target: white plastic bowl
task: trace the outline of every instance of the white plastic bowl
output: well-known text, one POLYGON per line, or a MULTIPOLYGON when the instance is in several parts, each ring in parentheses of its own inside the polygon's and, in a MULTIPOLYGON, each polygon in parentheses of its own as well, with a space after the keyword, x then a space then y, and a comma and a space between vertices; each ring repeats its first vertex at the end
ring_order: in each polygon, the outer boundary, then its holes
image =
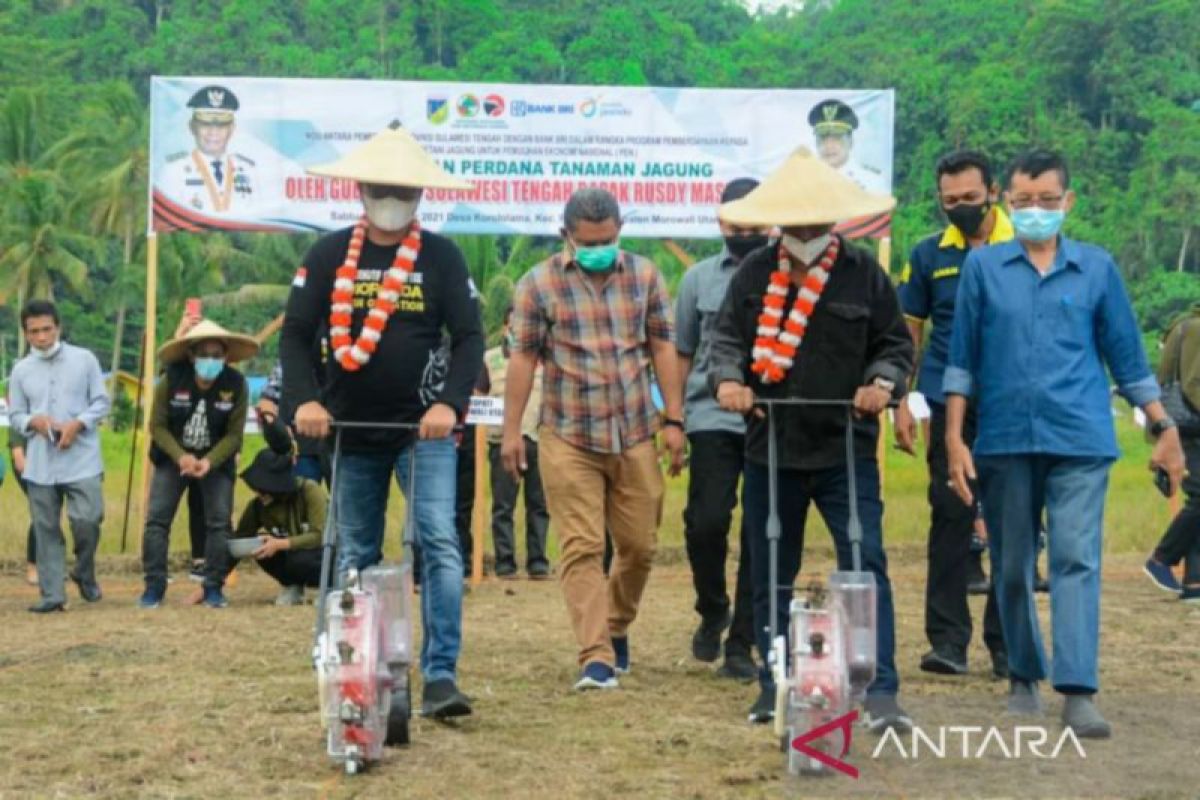
POLYGON ((235 559, 239 559, 251 557, 254 551, 258 549, 262 543, 259 537, 254 537, 232 538, 227 540, 227 545, 230 556, 235 559))

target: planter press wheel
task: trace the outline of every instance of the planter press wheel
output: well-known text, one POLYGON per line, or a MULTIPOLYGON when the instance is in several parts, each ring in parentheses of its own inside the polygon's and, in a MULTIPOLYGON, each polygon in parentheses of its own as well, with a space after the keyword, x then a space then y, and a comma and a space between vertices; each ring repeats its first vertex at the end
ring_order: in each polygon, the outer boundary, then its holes
POLYGON ((387 722, 385 745, 390 746, 402 746, 410 743, 410 734, 409 727, 411 716, 411 683, 406 679, 403 687, 394 689, 391 694, 391 699, 387 722))

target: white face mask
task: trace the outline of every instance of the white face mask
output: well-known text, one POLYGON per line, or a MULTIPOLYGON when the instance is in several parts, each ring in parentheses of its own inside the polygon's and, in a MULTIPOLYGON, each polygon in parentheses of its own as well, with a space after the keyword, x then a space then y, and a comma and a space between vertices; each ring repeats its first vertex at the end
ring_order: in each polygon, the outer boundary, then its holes
POLYGON ((827 233, 807 241, 804 241, 792 235, 783 235, 782 242, 784 248, 804 264, 810 265, 816 262, 826 250, 832 240, 832 233, 827 233))
POLYGON ((62 342, 59 340, 49 347, 44 349, 35 347, 31 347, 31 351, 38 357, 42 359, 51 359, 61 350, 62 342))
POLYGON ((366 214, 370 222, 379 229, 389 232, 399 231, 406 227, 412 220, 420 201, 419 197, 407 201, 391 196, 380 198, 374 198, 364 193, 362 199, 366 214))

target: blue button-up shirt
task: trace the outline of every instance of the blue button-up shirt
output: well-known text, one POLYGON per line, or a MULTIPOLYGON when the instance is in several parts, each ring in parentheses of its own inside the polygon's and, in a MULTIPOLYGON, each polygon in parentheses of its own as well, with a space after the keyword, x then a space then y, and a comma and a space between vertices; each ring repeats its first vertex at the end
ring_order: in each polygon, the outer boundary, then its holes
POLYGON ((1124 398, 1138 407, 1159 399, 1160 391, 1146 359, 1138 326, 1115 262, 1102 248, 1061 237, 1053 266, 1044 276, 1035 269, 1018 240, 973 250, 965 261, 957 299, 949 364, 942 379, 945 393, 976 397, 978 432, 974 448, 975 455, 1030 454, 1115 458, 1119 455, 1113 426, 1107 366, 1124 398))
POLYGON ((64 343, 52 358, 44 359, 32 354, 25 356, 14 368, 9 383, 10 407, 10 424, 27 437, 25 481, 47 486, 68 484, 99 476, 104 472, 97 426, 109 412, 110 400, 104 385, 98 361, 90 351, 64 343), (65 423, 78 419, 84 427, 68 449, 60 450, 44 436, 33 433, 29 427, 30 420, 37 415, 47 415, 55 423, 65 423))

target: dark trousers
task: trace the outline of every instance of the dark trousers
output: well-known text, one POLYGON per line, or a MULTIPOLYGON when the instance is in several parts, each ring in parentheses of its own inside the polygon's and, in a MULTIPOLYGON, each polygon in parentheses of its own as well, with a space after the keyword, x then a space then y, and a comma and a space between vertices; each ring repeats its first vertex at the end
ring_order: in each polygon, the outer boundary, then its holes
POLYGON ((1200 438, 1188 437, 1182 440, 1188 472, 1182 487, 1186 495, 1186 501, 1158 544, 1156 550, 1156 558, 1172 567, 1182 559, 1185 563, 1184 583, 1189 586, 1200 586, 1200 438))
MULTIPOLYGON (((777 634, 789 635, 789 608, 795 580, 800 570, 806 520, 810 502, 816 505, 832 535, 839 570, 853 570, 852 550, 848 530, 850 506, 846 465, 815 471, 778 470, 778 510, 781 526, 777 576, 770 576, 767 531, 769 501, 768 468, 763 465, 746 462, 743 498, 743 513, 752 561, 755 637, 761 659, 760 686, 773 689, 773 680, 766 664, 769 651, 770 592, 773 584, 777 589, 777 634)), ((868 690, 869 694, 896 695, 899 684, 895 663, 895 628, 893 598, 882 540, 882 512, 878 467, 874 460, 856 460, 857 500, 863 535, 861 546, 861 569, 874 573, 877 586, 877 677, 868 690)))
POLYGON ((473 562, 473 546, 472 517, 474 508, 476 471, 475 467, 476 435, 475 426, 466 426, 458 450, 456 481, 455 525, 462 554, 465 575, 471 575, 473 562))
POLYGON ((500 452, 500 445, 496 443, 489 444, 490 477, 492 496, 491 528, 495 552, 495 575, 511 575, 517 572, 515 545, 514 517, 520 486, 524 482, 526 571, 531 574, 549 572, 549 562, 545 552, 550 521, 539 471, 536 441, 525 436, 525 449, 528 468, 520 481, 514 479, 502 466, 500 452))
MULTIPOLYGON (((26 561, 29 564, 36 564, 36 536, 33 522, 31 521, 27 534, 26 561)), ((15 476, 19 487, 24 496, 28 497, 27 484, 19 474, 15 476)))
POLYGON ((193 482, 187 489, 187 503, 189 519, 189 534, 191 549, 191 556, 194 562, 204 560, 206 543, 206 524, 203 493, 198 484, 193 482))
POLYGON ((320 573, 322 561, 322 548, 316 547, 300 550, 283 550, 269 558, 257 560, 258 565, 268 574, 283 586, 301 585, 311 587, 318 587, 320 583, 320 573))
POLYGON ((183 494, 192 483, 202 492, 206 522, 204 582, 205 588, 222 586, 227 572, 227 539, 232 536, 232 509, 234 482, 232 471, 221 468, 214 469, 199 481, 181 476, 175 463, 154 466, 143 538, 143 566, 147 586, 155 586, 165 591, 170 529, 183 494))
MULTIPOLYGON (((737 502, 737 486, 743 470, 745 435, 721 431, 703 431, 689 434, 690 462, 687 504, 683 517, 686 547, 696 594, 695 610, 705 620, 724 619, 730 610, 731 602, 727 592, 725 570, 732 514, 737 502)), ((746 540, 745 527, 743 523, 739 528, 740 551, 733 607, 733 618, 726 644, 726 653, 735 650, 750 655, 754 639, 753 597, 750 573, 750 555, 746 540)))
MULTIPOLYGON (((973 631, 967 588, 972 556, 971 542, 976 516, 973 508, 964 504, 949 485, 948 463, 945 445, 946 414, 944 406, 931 404, 932 415, 928 451, 929 484, 928 499, 932 512, 927 551, 928 567, 925 600, 925 629, 928 640, 934 648, 948 647, 965 656, 973 631)), ((983 638, 990 652, 1005 652, 1005 647, 994 587, 990 588, 986 600, 983 623, 983 638)), ((963 438, 969 447, 974 443, 976 429, 974 413, 964 419, 963 438)))

